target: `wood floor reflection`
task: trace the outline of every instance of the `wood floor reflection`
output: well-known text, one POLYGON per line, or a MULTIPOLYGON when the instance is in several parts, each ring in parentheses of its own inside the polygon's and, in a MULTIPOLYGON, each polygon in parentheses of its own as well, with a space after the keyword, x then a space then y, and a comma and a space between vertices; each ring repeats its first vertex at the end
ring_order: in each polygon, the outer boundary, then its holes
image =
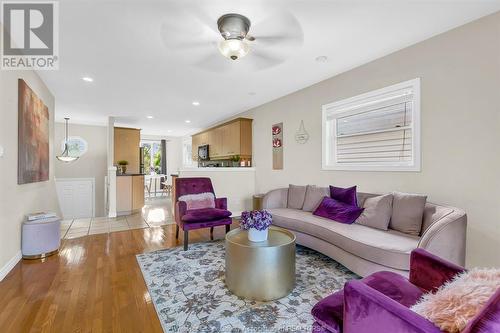
MULTIPOLYGON (((59 253, 43 261, 39 260, 32 261, 22 260, 0 284, 0 332, 163 332, 135 257, 136 254, 182 245, 182 240, 175 240, 175 225, 165 226, 92 235, 64 240, 59 253)), ((209 240, 209 230, 190 231, 190 243, 209 240)), ((224 228, 220 227, 215 230, 215 238, 224 238, 224 228)))

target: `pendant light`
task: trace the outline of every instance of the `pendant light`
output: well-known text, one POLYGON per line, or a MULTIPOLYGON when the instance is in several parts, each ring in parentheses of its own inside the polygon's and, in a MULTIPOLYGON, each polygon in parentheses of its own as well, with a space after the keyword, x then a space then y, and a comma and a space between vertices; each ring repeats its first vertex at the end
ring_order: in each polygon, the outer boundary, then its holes
POLYGON ((57 159, 63 162, 68 163, 75 161, 80 157, 73 156, 69 156, 68 139, 68 122, 69 118, 65 118, 65 138, 64 149, 61 155, 56 156, 57 159))

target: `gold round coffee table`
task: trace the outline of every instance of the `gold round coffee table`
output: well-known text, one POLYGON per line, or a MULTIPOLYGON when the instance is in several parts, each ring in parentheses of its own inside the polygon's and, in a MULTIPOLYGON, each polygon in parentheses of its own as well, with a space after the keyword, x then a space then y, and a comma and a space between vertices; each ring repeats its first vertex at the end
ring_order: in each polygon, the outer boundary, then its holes
POLYGON ((226 235, 226 264, 225 279, 228 289, 236 295, 248 299, 262 301, 268 301, 281 298, 289 294, 295 286, 295 235, 286 229, 271 226, 269 230, 268 239, 262 242, 252 242, 248 240, 247 231, 238 229, 233 230, 226 235))

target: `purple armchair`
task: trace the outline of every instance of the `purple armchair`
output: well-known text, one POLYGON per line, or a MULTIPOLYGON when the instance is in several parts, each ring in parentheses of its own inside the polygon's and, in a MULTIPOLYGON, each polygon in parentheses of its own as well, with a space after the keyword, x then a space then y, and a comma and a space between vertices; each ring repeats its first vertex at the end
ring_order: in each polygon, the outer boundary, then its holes
MULTIPOLYGON (((442 333, 433 323, 408 309, 419 300, 423 293, 433 291, 465 269, 446 261, 422 249, 417 249, 411 252, 409 280, 396 273, 382 271, 370 275, 360 280, 354 280, 346 283, 344 289, 326 297, 315 305, 311 312, 315 320, 313 327, 313 333, 383 333, 387 332, 410 333, 442 333)), ((487 333, 500 332, 500 289, 490 300, 487 306, 467 326, 463 333, 487 333)))
POLYGON ((188 249, 189 230, 206 228, 210 228, 210 237, 213 241, 213 227, 226 225, 226 233, 230 230, 230 226, 232 222, 231 213, 227 209, 227 198, 215 198, 215 208, 208 208, 188 210, 186 203, 182 201, 178 201, 178 197, 189 194, 196 194, 208 192, 215 194, 213 188, 210 178, 177 178, 175 185, 175 195, 176 201, 175 206, 176 240, 179 236, 179 227, 184 231, 184 250, 188 249))

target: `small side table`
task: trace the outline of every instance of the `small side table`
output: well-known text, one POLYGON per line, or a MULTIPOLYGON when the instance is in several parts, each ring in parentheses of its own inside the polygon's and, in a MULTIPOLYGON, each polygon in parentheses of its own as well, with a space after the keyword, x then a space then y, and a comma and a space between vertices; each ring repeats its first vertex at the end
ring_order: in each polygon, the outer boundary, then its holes
POLYGON ((281 298, 289 294, 295 286, 295 235, 286 229, 273 226, 269 228, 268 240, 261 242, 252 242, 248 240, 247 231, 239 229, 233 230, 226 234, 225 281, 228 288, 232 293, 243 298, 261 301, 268 301, 281 298))
POLYGON ((263 199, 265 195, 263 194, 257 194, 253 196, 253 210, 262 210, 262 207, 263 199))
POLYGON ((60 245, 60 218, 57 217, 51 218, 32 221, 24 221, 22 224, 22 255, 23 259, 39 259, 47 257, 58 252, 60 245))

